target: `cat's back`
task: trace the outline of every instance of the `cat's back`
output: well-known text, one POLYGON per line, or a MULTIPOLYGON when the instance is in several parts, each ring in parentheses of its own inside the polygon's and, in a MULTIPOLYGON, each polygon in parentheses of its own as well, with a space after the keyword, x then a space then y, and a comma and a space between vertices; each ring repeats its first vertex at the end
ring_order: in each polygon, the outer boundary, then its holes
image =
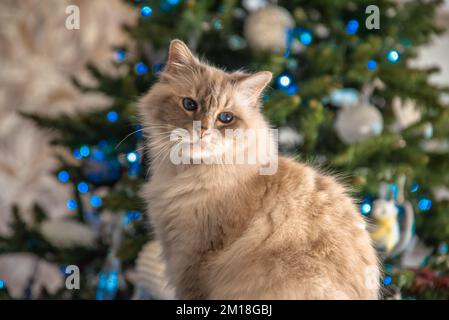
MULTIPOLYGON (((260 292, 266 285, 275 288, 269 295, 259 294, 249 295, 247 297, 311 299, 372 299, 377 297, 377 283, 378 271, 376 254, 372 246, 370 237, 365 228, 366 224, 344 187, 334 177, 324 174, 313 168, 284 157, 280 157, 277 172, 271 176, 260 176, 267 191, 261 201, 262 212, 257 213, 247 232, 220 257, 221 262, 232 270, 231 274, 243 283, 249 278, 258 277, 270 280, 259 287, 249 284, 254 292, 260 292)), ((221 275, 213 274, 219 279, 221 275)))

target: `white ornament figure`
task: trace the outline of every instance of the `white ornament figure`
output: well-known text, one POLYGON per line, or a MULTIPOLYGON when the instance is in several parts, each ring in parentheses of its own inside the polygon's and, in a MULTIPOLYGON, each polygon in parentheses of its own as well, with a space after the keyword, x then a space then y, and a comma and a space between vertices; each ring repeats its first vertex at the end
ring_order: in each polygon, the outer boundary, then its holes
POLYGON ((247 10, 250 11, 254 11, 262 8, 266 6, 267 4, 267 0, 243 0, 242 3, 243 7, 247 10))
POLYGON ((284 8, 273 5, 269 5, 250 13, 250 15, 246 18, 244 28, 244 35, 250 47, 256 50, 264 51, 277 52, 279 53, 285 51, 287 46, 287 34, 289 29, 293 28, 294 24, 293 16, 284 8))
POLYGON ((373 231, 371 235, 376 244, 377 247, 384 250, 387 254, 391 253, 399 241, 400 237, 400 226, 398 220, 398 208, 393 200, 378 199, 374 201, 373 206, 372 216, 374 220, 375 226, 373 231))
POLYGON ((393 131, 399 132, 420 121, 421 117, 421 114, 414 101, 410 99, 407 99, 404 101, 398 97, 394 97, 392 101, 392 106, 393 112, 395 116, 395 121, 392 126, 393 131))
POLYGON ((362 105, 350 107, 348 106, 343 107, 337 114, 335 125, 336 132, 341 141, 348 145, 349 145, 365 141, 372 137, 380 135, 383 129, 383 118, 379 110, 375 107, 367 103, 363 103, 362 105))
POLYGON ((153 240, 144 246, 139 254, 136 262, 137 280, 137 285, 141 290, 144 289, 155 299, 167 300, 170 299, 175 299, 174 289, 168 282, 165 271, 166 269, 165 263, 161 255, 162 252, 160 244, 158 241, 153 240))
POLYGON ((78 247, 89 247, 93 245, 95 241, 96 236, 94 232, 89 228, 83 224, 75 221, 71 221, 58 219, 49 220, 42 223, 40 230, 45 239, 46 239, 53 245, 59 248, 78 247))

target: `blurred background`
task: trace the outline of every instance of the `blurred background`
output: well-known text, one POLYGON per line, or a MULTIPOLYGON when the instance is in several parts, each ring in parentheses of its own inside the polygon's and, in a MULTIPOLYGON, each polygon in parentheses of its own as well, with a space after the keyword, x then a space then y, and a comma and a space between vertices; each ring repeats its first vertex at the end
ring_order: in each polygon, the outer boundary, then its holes
POLYGON ((152 239, 151 227, 147 222, 139 189, 149 177, 144 141, 136 111, 136 103, 156 79, 164 64, 170 39, 180 38, 202 57, 225 69, 270 70, 276 76, 263 98, 265 115, 279 130, 280 151, 321 167, 343 174, 358 203, 361 212, 371 223, 370 231, 386 271, 380 280, 385 299, 449 299, 449 57, 449 1, 355 1, 183 0, 44 0, 2 1, 0 5, 0 299, 171 299, 174 291, 167 283, 158 243, 152 239))

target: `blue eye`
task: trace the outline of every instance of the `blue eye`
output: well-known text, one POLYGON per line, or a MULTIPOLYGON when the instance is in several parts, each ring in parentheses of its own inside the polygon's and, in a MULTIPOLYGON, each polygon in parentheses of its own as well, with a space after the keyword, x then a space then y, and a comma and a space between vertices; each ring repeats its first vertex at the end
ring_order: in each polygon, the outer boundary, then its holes
POLYGON ((234 115, 232 113, 228 112, 221 112, 218 116, 218 120, 223 123, 230 123, 234 119, 234 115))
POLYGON ((182 102, 185 109, 189 111, 193 111, 197 109, 198 105, 197 104, 193 99, 189 98, 184 98, 182 102))

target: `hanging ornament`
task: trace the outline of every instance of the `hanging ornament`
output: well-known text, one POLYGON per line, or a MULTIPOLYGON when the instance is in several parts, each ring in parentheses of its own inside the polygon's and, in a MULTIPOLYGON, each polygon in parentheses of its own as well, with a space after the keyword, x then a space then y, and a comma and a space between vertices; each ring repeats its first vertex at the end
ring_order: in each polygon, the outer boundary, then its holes
POLYGON ((247 10, 251 12, 251 11, 255 11, 267 6, 267 0, 243 0, 242 2, 242 6, 247 10))
POLYGON ((345 144, 349 145, 365 141, 372 137, 380 135, 383 129, 383 119, 379 110, 375 107, 366 103, 360 106, 350 107, 345 107, 338 111, 335 126, 336 131, 338 136, 345 144))
POLYGON ((398 209, 395 204, 393 200, 378 199, 374 201, 373 206, 372 214, 371 215, 374 221, 375 226, 373 231, 371 235, 376 244, 379 249, 384 250, 387 254, 390 253, 399 241, 399 234, 400 232, 398 220, 398 209))
MULTIPOLYGON (((381 134, 383 129, 383 118, 381 113, 376 107, 369 103, 369 98, 373 93, 375 88, 380 85, 375 82, 364 85, 359 96, 357 103, 355 103, 354 99, 339 99, 341 100, 340 104, 342 108, 337 113, 335 127, 336 132, 341 141, 346 144, 349 145, 365 141, 373 137, 381 134)), ((331 102, 332 100, 332 93, 331 95, 331 102)))
POLYGON ((392 125, 392 130, 395 132, 399 132, 420 121, 421 117, 421 113, 417 107, 414 101, 410 99, 403 100, 398 97, 394 97, 392 101, 392 109, 395 117, 395 121, 392 125))
POLYGON ((92 229, 78 222, 67 220, 56 219, 54 220, 47 220, 42 223, 40 227, 40 230, 45 239, 49 241, 53 245, 58 248, 88 247, 94 246, 96 236, 92 229))
POLYGON ((280 53, 286 50, 288 40, 286 31, 294 27, 294 21, 290 13, 284 8, 274 5, 269 5, 250 13, 248 17, 246 18, 244 26, 244 35, 250 47, 255 50, 275 52, 280 53))
POLYGON ((292 151, 297 147, 303 143, 304 139, 304 137, 295 129, 291 127, 285 127, 280 127, 279 130, 279 147, 281 151, 285 152, 292 151))
POLYGON ((115 182, 119 180, 122 172, 120 162, 116 159, 108 159, 98 160, 93 158, 83 159, 84 165, 80 168, 82 168, 82 173, 85 179, 89 182, 97 186, 114 184, 115 182))
POLYGON ((382 184, 379 193, 379 199, 375 200, 373 204, 372 217, 374 224, 374 228, 371 235, 376 244, 376 246, 385 256, 390 258, 398 256, 410 250, 411 244, 414 237, 414 231, 415 217, 413 207, 410 202, 405 199, 405 176, 401 176, 396 184, 382 184))
POLYGON ((165 272, 166 272, 166 267, 161 255, 162 250, 159 242, 154 240, 144 246, 139 254, 136 262, 137 276, 137 281, 139 290, 147 292, 155 299, 167 300, 168 299, 174 299, 175 295, 174 288, 169 285, 165 272))

